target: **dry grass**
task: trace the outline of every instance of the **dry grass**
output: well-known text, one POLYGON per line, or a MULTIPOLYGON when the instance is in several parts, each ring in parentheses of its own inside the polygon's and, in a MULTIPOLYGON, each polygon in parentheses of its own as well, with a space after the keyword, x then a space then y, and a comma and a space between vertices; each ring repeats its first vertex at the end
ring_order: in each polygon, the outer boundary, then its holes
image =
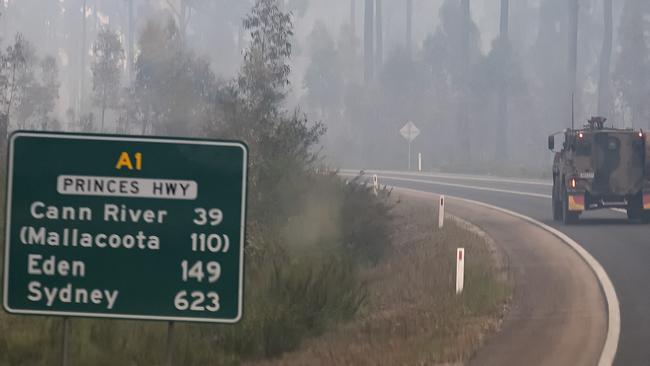
MULTIPOLYGON (((362 277, 367 284, 368 299, 358 316, 350 322, 331 327, 324 335, 304 341, 298 351, 286 354, 280 359, 257 363, 261 365, 421 365, 462 363, 478 348, 487 334, 497 328, 510 292, 502 266, 496 265, 493 250, 482 237, 449 220, 442 231, 433 226, 438 215, 432 206, 412 199, 396 205, 392 245, 389 254, 375 267, 365 270, 362 277), (454 294, 455 249, 461 246, 466 248, 466 289, 461 297, 454 294)), ((74 319, 71 349, 74 364, 85 364, 82 360, 93 360, 96 365, 131 364, 161 364, 163 355, 165 328, 163 323, 83 320, 74 319), (112 358, 105 358, 107 353, 113 354, 112 358)), ((60 348, 61 320, 47 317, 16 317, 0 311, 0 365, 40 365, 58 362, 60 348)), ((178 339, 179 364, 239 364, 238 360, 230 358, 209 342, 189 345, 197 339, 178 339), (215 352, 221 356, 214 359, 215 352)))
POLYGON ((369 283, 369 300, 357 320, 327 332, 324 336, 306 341, 299 351, 287 354, 280 359, 256 363, 256 365, 407 365, 460 364, 467 360, 482 343, 486 336, 497 328, 504 313, 511 290, 502 259, 495 258, 494 247, 482 236, 451 220, 447 220, 444 230, 437 229, 437 213, 431 204, 408 199, 397 204, 392 256, 388 256, 380 265, 368 271, 364 277, 369 283), (466 284, 464 293, 458 297, 455 293, 455 253, 457 246, 466 248, 466 284))

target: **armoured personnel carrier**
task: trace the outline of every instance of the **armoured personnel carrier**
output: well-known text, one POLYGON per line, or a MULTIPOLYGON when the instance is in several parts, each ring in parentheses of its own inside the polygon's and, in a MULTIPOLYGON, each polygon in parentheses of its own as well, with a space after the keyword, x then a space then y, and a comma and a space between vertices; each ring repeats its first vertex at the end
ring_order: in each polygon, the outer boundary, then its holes
POLYGON ((565 135, 561 151, 556 151, 553 164, 553 180, 552 201, 553 219, 567 224, 576 222, 583 211, 604 208, 621 208, 626 210, 628 218, 632 220, 645 220, 648 216, 645 211, 650 209, 650 165, 646 167, 646 162, 650 163, 650 159, 646 151, 646 135, 642 130, 610 128, 605 126, 606 119, 601 117, 592 117, 582 129, 568 129, 548 136, 548 149, 555 151, 555 136, 565 135))

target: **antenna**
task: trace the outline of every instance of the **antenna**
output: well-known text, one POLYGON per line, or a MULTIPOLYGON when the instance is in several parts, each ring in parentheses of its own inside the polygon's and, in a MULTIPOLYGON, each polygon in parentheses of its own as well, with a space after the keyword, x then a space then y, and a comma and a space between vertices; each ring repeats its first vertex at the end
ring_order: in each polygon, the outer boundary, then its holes
POLYGON ((572 91, 571 98, 571 128, 573 131, 574 127, 574 121, 575 123, 574 114, 574 94, 572 91))

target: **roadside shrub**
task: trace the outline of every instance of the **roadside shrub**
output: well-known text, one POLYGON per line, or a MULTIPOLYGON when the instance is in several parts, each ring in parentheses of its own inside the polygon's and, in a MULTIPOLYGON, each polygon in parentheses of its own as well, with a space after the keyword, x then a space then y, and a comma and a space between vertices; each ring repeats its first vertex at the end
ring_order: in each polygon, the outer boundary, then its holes
POLYGON ((349 265, 348 259, 337 257, 301 260, 290 263, 270 263, 263 271, 266 278, 259 288, 255 286, 249 292, 256 291, 246 309, 247 313, 241 324, 231 328, 231 332, 214 343, 227 345, 225 351, 237 353, 239 357, 250 359, 265 357, 273 357, 296 348, 305 337, 319 335, 330 325, 342 320, 347 320, 354 315, 365 298, 365 287, 359 280, 354 266, 349 265))
POLYGON ((343 233, 344 243, 361 261, 369 261, 375 264, 384 256, 390 247, 391 239, 390 223, 392 218, 390 212, 392 207, 388 200, 391 193, 389 189, 384 186, 375 194, 372 187, 363 179, 363 173, 350 181, 345 185, 341 225, 343 233))
POLYGON ((343 181, 334 171, 319 169, 304 175, 291 188, 302 193, 286 203, 297 215, 287 217, 279 228, 264 227, 268 236, 256 235, 247 249, 254 248, 247 270, 246 304, 244 320, 217 338, 215 343, 227 353, 250 359, 274 357, 296 348, 304 338, 321 334, 331 325, 351 319, 363 304, 367 293, 366 284, 361 281, 359 273, 381 259, 390 245, 389 223, 391 206, 388 202, 390 191, 382 189, 377 196, 360 176, 348 182, 343 181))

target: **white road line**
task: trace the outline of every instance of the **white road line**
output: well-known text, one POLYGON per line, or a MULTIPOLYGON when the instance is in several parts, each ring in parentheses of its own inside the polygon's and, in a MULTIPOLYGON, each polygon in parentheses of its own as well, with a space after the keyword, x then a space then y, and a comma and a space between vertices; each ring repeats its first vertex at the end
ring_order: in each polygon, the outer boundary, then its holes
MULTIPOLYGON (((445 195, 446 198, 468 203, 484 207, 504 213, 518 218, 537 226, 555 236, 568 245, 589 265, 597 278, 605 295, 608 312, 608 327, 605 342, 599 359, 598 366, 609 366, 613 364, 617 350, 620 333, 620 312, 619 301, 614 286, 606 272, 600 263, 586 250, 582 246, 562 232, 528 216, 496 206, 481 202, 447 195, 445 195)), ((411 189, 395 187, 400 191, 431 195, 432 199, 436 199, 439 194, 411 189)))
MULTIPOLYGON (((541 194, 528 192, 509 190, 494 188, 476 186, 445 182, 401 177, 387 176, 382 175, 381 178, 385 179, 389 179, 403 181, 436 185, 470 189, 477 190, 511 194, 527 196, 547 199, 551 198, 551 195, 541 194)), ((345 176, 356 176, 356 174, 344 173, 340 173, 340 175, 345 176)))
MULTIPOLYGON (((546 181, 530 179, 526 179, 504 178, 488 176, 470 175, 443 173, 427 173, 411 172, 375 170, 364 170, 365 173, 372 174, 396 174, 408 176, 414 176, 451 179, 492 182, 510 183, 545 186, 552 186, 552 183, 546 181)), ((339 171, 346 174, 357 174, 362 170, 342 169, 339 171)))

